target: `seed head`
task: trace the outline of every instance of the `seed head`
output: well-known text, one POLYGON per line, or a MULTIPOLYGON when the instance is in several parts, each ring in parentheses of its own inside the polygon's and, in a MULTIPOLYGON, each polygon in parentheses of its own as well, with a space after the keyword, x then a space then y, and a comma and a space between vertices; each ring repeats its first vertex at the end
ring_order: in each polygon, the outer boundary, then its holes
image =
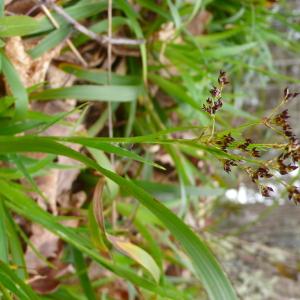
POLYGON ((222 86, 228 84, 229 84, 229 80, 228 79, 225 71, 221 70, 220 71, 218 79, 218 83, 222 86))
POLYGON ((284 90, 284 100, 286 103, 289 99, 293 99, 297 97, 300 93, 298 92, 290 93, 289 89, 286 87, 284 90))
POLYGON ((233 166, 237 166, 237 163, 235 161, 228 159, 229 160, 225 160, 224 163, 224 171, 228 173, 232 172, 231 171, 231 167, 233 166))
POLYGON ((293 200, 295 204, 296 204, 300 203, 300 191, 299 187, 294 186, 290 186, 289 188, 288 186, 288 196, 289 200, 293 200))
POLYGON ((221 90, 217 87, 214 86, 210 91, 211 96, 217 98, 221 96, 221 90))
POLYGON ((274 189, 269 186, 261 186, 261 192, 262 196, 266 197, 270 197, 271 196, 270 193, 271 192, 275 191, 273 190, 274 189))

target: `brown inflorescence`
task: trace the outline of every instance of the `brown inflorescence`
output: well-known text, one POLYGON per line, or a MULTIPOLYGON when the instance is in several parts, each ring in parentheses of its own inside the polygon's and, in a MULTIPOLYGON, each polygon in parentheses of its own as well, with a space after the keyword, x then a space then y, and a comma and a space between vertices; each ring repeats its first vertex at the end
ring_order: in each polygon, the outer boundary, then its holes
POLYGON ((266 167, 259 167, 256 171, 252 172, 251 177, 253 182, 255 182, 260 178, 271 178, 273 176, 270 172, 270 170, 266 167))
POLYGON ((211 97, 207 98, 206 103, 207 104, 203 104, 202 109, 211 115, 214 115, 223 105, 222 96, 222 92, 224 85, 228 84, 229 82, 226 75, 226 72, 221 70, 219 74, 218 81, 218 86, 214 86, 210 91, 211 97))
POLYGON ((224 163, 224 171, 228 173, 232 172, 231 171, 231 167, 233 166, 237 166, 237 163, 233 160, 227 159, 229 160, 225 160, 224 163))
MULTIPOLYGON (((272 128, 271 124, 281 128, 280 133, 286 137, 287 141, 281 149, 284 148, 282 152, 277 158, 264 161, 254 161, 254 163, 259 163, 260 165, 256 170, 253 165, 247 166, 248 159, 243 159, 246 153, 252 157, 257 158, 261 157, 261 153, 259 150, 258 146, 254 145, 252 139, 246 137, 244 141, 239 141, 238 145, 233 144, 236 140, 231 133, 222 136, 215 139, 214 143, 224 152, 228 153, 231 148, 233 150, 238 149, 245 153, 241 153, 239 157, 237 155, 235 159, 227 159, 223 160, 225 172, 230 173, 233 166, 237 166, 243 163, 243 167, 247 172, 253 182, 259 187, 261 194, 265 197, 270 197, 274 189, 268 185, 261 182, 270 179, 277 170, 281 175, 285 175, 299 168, 297 164, 300 160, 300 145, 299 141, 296 137, 290 124, 288 123, 289 115, 288 109, 285 109, 278 114, 273 114, 269 117, 265 118, 263 122, 267 127, 272 128)), ((222 97, 223 86, 229 83, 225 72, 221 70, 218 79, 218 85, 213 87, 210 91, 210 96, 207 100, 205 105, 203 105, 203 110, 213 115, 223 106, 222 97)), ((294 203, 300 203, 300 188, 294 186, 290 186, 284 183, 287 188, 289 199, 293 199, 294 203)), ((287 87, 283 95, 283 100, 274 111, 276 111, 289 100, 297 97, 300 93, 290 93, 287 87)))
POLYGON ((285 175, 297 169, 299 167, 294 164, 290 163, 286 164, 285 161, 285 160, 289 159, 292 154, 291 152, 288 152, 280 154, 278 158, 277 157, 277 162, 279 167, 279 171, 281 175, 285 175))
POLYGON ((296 98, 300 93, 298 92, 290 93, 288 88, 286 87, 284 90, 284 101, 286 102, 291 99, 296 98))
POLYGON ((216 142, 216 144, 220 145, 221 149, 226 152, 227 152, 227 149, 230 144, 236 140, 231 136, 231 133, 227 134, 229 135, 224 135, 221 139, 216 142))
POLYGON ((243 150, 245 151, 249 150, 247 149, 248 147, 252 142, 252 140, 250 138, 246 138, 245 142, 239 145, 238 148, 243 150))
POLYGON ((227 77, 227 75, 225 71, 221 70, 220 69, 218 80, 219 85, 223 86, 228 84, 230 83, 227 77))
POLYGON ((298 143, 298 141, 295 135, 292 130, 292 128, 288 122, 289 121, 287 121, 290 117, 288 113, 288 109, 285 109, 285 110, 275 116, 272 121, 274 124, 282 128, 283 134, 288 138, 291 143, 298 143))
POLYGON ((261 192, 262 196, 266 197, 270 197, 272 195, 269 193, 274 191, 273 188, 272 188, 269 186, 261 186, 261 192))
POLYGON ((294 186, 290 186, 289 188, 288 186, 288 194, 289 200, 293 200, 295 204, 299 204, 300 202, 300 191, 299 187, 294 186))
POLYGON ((254 147, 253 149, 252 147, 251 154, 252 156, 257 158, 261 156, 259 151, 258 151, 256 147, 254 147))

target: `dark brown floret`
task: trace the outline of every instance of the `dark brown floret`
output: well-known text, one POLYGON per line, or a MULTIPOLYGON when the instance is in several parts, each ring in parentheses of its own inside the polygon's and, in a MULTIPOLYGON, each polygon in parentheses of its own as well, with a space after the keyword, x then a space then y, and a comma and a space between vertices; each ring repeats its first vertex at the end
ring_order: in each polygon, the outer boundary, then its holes
POLYGON ((287 98, 289 94, 289 90, 287 86, 284 90, 284 99, 288 99, 287 98))
POLYGON ((290 93, 288 88, 285 88, 284 91, 284 100, 287 101, 290 99, 296 98, 300 93, 298 92, 290 93))
POLYGON ((261 192, 262 196, 266 197, 270 197, 271 196, 270 193, 271 192, 275 191, 273 190, 274 189, 268 186, 261 186, 261 192))
POLYGON ((221 70, 220 71, 218 79, 218 83, 221 85, 224 85, 229 84, 229 80, 228 79, 225 71, 221 70))
POLYGON ((251 150, 251 154, 253 157, 257 157, 257 158, 261 156, 259 151, 258 151, 256 147, 255 147, 251 150))
POLYGON ((229 135, 225 135, 221 138, 222 139, 216 142, 220 146, 223 151, 226 151, 228 146, 233 142, 236 140, 231 136, 231 133, 227 134, 229 135))
POLYGON ((281 127, 285 136, 289 139, 291 143, 293 143, 297 142, 297 139, 293 132, 291 127, 289 123, 287 121, 288 118, 290 117, 288 113, 288 111, 287 109, 283 111, 275 116, 272 121, 273 121, 274 124, 281 127))
POLYGON ((218 87, 214 87, 210 90, 210 94, 214 97, 217 98, 221 96, 221 91, 218 87))
POLYGON ((290 154, 294 163, 297 162, 299 162, 300 160, 300 148, 299 145, 296 149, 291 151, 290 154))
POLYGON ((278 114, 274 117, 274 123, 279 126, 284 126, 286 124, 286 120, 291 117, 290 116, 289 117, 288 110, 287 109, 278 114))
POLYGON ((213 108, 214 113, 218 110, 223 106, 223 103, 221 98, 219 98, 215 103, 212 108, 213 108))
POLYGON ((295 204, 296 204, 300 203, 300 191, 299 187, 294 186, 290 186, 288 189, 288 196, 289 200, 293 200, 295 204))
POLYGON ((267 167, 259 167, 257 170, 252 173, 251 177, 253 182, 255 182, 260 178, 270 178, 274 175, 272 175, 267 167))
POLYGON ((231 167, 233 166, 237 166, 237 163, 235 161, 228 159, 229 160, 225 160, 224 163, 224 171, 228 173, 231 172, 231 167))
POLYGON ((222 95, 222 90, 224 86, 225 85, 229 83, 229 82, 224 71, 220 71, 220 73, 218 79, 218 86, 214 86, 210 91, 212 98, 208 98, 205 103, 202 107, 203 110, 211 115, 213 115, 223 106, 222 95))
POLYGON ((238 148, 243 150, 246 151, 247 151, 247 147, 252 143, 252 140, 250 138, 246 138, 245 142, 242 144, 238 146, 238 148))
POLYGON ((277 159, 277 161, 279 168, 279 172, 281 175, 285 175, 299 168, 297 167, 299 166, 294 165, 291 163, 286 164, 284 161, 290 157, 292 157, 293 162, 297 161, 299 160, 294 160, 294 158, 298 159, 299 158, 298 155, 300 153, 295 153, 294 155, 293 151, 289 151, 291 152, 281 153, 277 159))

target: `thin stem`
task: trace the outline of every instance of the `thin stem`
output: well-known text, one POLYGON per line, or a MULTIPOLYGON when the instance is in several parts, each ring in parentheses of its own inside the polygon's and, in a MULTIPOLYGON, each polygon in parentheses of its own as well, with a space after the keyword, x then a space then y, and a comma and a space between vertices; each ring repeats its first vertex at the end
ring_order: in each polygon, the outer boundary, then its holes
POLYGON ((211 134, 208 140, 208 142, 210 142, 214 136, 215 130, 215 115, 212 115, 212 129, 211 134))
MULTIPOLYGON (((108 35, 107 56, 107 82, 109 86, 111 84, 112 70, 112 46, 111 42, 112 38, 112 0, 108 0, 108 35)), ((113 139, 113 122, 112 109, 111 102, 108 102, 108 123, 109 137, 113 139)), ((116 199, 112 199, 112 227, 116 229, 117 214, 116 199)), ((112 152, 110 155, 110 160, 113 170, 114 168, 115 161, 114 156, 112 152)))
POLYGON ((279 109, 285 102, 285 101, 283 98, 280 103, 275 107, 273 108, 268 118, 266 118, 270 120, 279 109))
MULTIPOLYGON (((108 65, 107 66, 107 80, 109 85, 111 84, 112 62, 112 45, 109 41, 107 48, 108 65)), ((112 36, 112 0, 108 0, 108 37, 111 38, 112 36)), ((112 138, 113 136, 113 132, 112 115, 112 111, 111 102, 108 102, 108 121, 109 133, 109 137, 112 138)), ((113 161, 113 153, 111 156, 111 160, 113 161)))

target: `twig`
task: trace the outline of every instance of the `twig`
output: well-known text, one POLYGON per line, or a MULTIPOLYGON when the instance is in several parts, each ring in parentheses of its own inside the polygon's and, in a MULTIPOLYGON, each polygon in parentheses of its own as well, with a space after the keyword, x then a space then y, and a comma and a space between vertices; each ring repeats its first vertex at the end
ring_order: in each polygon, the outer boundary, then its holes
MULTIPOLYGON (((112 70, 112 45, 110 41, 112 40, 112 0, 108 0, 108 35, 109 41, 107 47, 107 82, 109 86, 111 84, 112 70)), ((108 102, 108 119, 109 137, 113 139, 113 126, 112 109, 111 102, 108 102)), ((114 198, 112 201, 112 227, 115 228, 116 226, 117 216, 116 201, 114 198)), ((114 168, 114 155, 112 152, 110 155, 110 159, 112 167, 114 168)))
POLYGON ((67 13, 66 13, 64 9, 59 6, 55 4, 53 0, 39 0, 41 4, 45 5, 51 8, 58 14, 62 17, 69 23, 73 25, 76 30, 96 41, 101 44, 123 45, 140 45, 145 43, 145 41, 144 40, 140 40, 123 38, 113 38, 110 36, 101 36, 95 33, 84 26, 78 22, 67 13))
MULTIPOLYGON (((71 50, 82 64, 85 67, 89 66, 88 65, 87 63, 76 48, 70 39, 68 38, 66 41, 67 44, 71 50)), ((53 17, 47 7, 43 4, 42 3, 41 7, 46 16, 47 16, 53 25, 56 29, 60 28, 60 26, 56 20, 53 17)))
MULTIPOLYGON (((107 80, 108 84, 111 84, 111 80, 112 62, 112 45, 109 41, 107 47, 107 80)), ((108 36, 111 41, 112 35, 112 0, 108 0, 108 36)), ((111 102, 108 102, 108 109, 109 129, 109 137, 112 138, 113 136, 113 132, 112 115, 112 111, 111 102)), ((111 156, 111 159, 113 163, 113 156, 111 156)))

